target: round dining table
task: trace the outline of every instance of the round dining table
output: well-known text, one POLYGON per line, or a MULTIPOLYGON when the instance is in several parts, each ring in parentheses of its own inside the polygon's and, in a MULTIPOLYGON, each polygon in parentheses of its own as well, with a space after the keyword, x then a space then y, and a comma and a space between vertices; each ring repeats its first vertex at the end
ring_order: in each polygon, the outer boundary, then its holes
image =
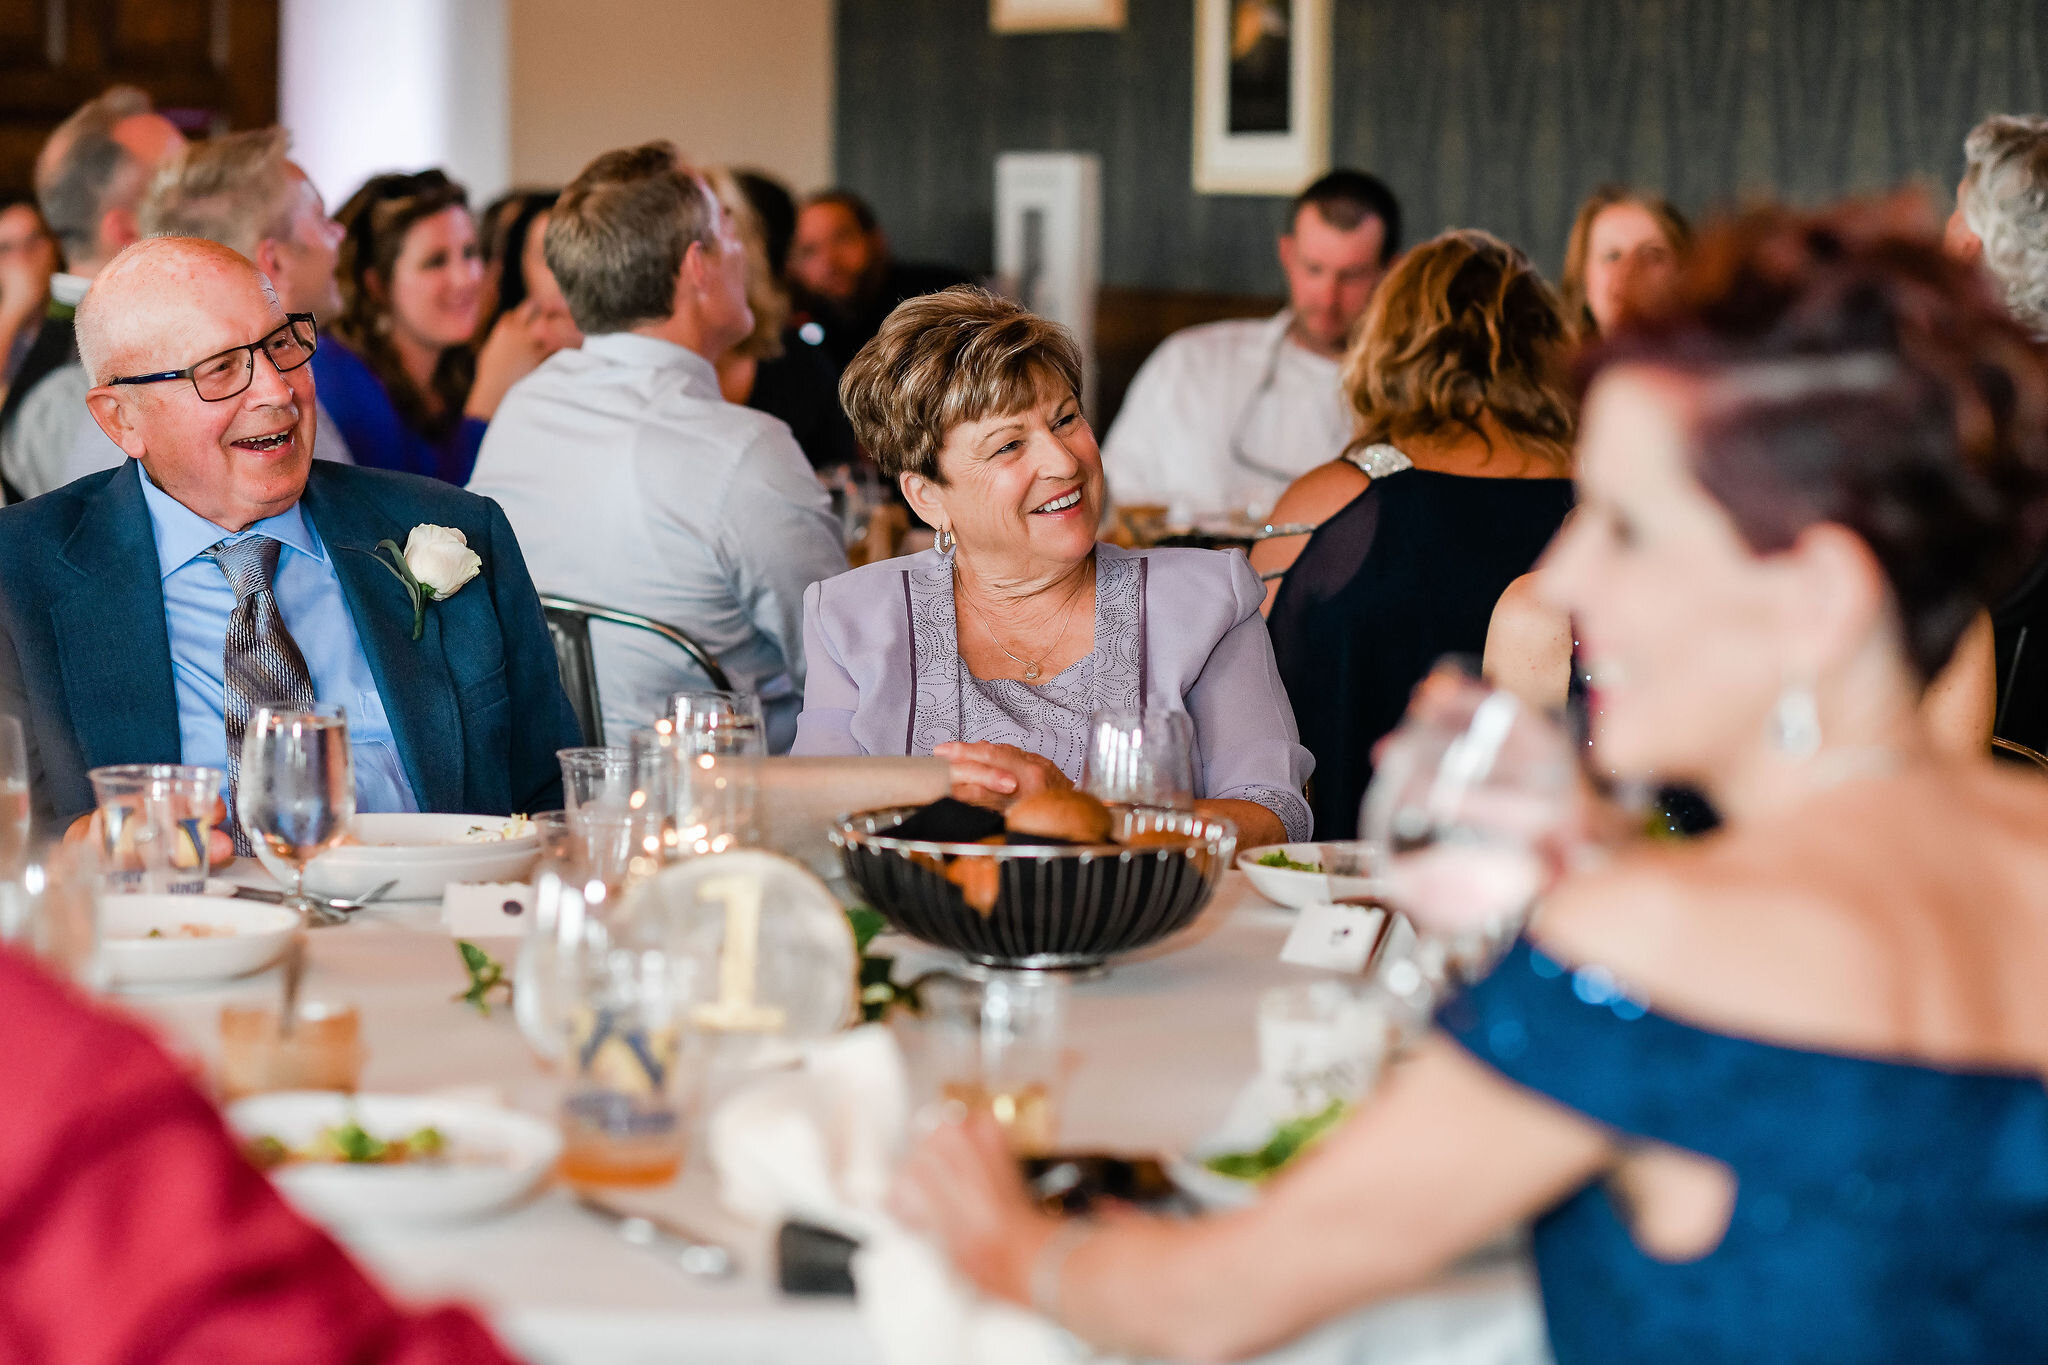
MULTIPOLYGON (((479 1307, 512 1348, 548 1365, 883 1365, 849 1298, 788 1297, 777 1290, 769 1228, 749 1225, 722 1209, 709 1165, 694 1150, 678 1180, 657 1190, 609 1193, 613 1205, 666 1218, 733 1250, 742 1271, 724 1282, 691 1278, 667 1259, 629 1242, 558 1183, 491 1219, 452 1226, 343 1227, 335 1230, 360 1261, 398 1295, 412 1300, 461 1299, 479 1307)), ((1328 975, 1279 960, 1295 912, 1272 908, 1233 870, 1201 917, 1184 932, 1071 987, 1065 1040, 1073 1059, 1060 1114, 1061 1149, 1161 1155, 1185 1152, 1214 1130, 1257 1070, 1257 1010, 1263 991, 1328 975)), ((366 1056, 360 1083, 365 1092, 439 1093, 485 1099, 551 1117, 559 1083, 524 1041, 506 1004, 485 1015, 458 999, 469 981, 438 902, 372 906, 343 926, 309 931, 302 1000, 357 1006, 366 1056)), ((1548 1359, 1532 1271, 1524 1250, 1509 1244, 1475 1256, 1419 1291, 1358 1310, 1264 1359, 1301 1365, 1538 1365, 1548 1359)), ((119 1003, 155 1024, 168 1046, 210 1071, 217 1060, 222 1005, 277 1000, 282 972, 274 969, 221 986, 122 994, 119 1003)), ((898 979, 944 959, 938 951, 886 935, 870 951, 899 953, 898 979)), ((474 940, 509 967, 519 945, 515 936, 474 940)))

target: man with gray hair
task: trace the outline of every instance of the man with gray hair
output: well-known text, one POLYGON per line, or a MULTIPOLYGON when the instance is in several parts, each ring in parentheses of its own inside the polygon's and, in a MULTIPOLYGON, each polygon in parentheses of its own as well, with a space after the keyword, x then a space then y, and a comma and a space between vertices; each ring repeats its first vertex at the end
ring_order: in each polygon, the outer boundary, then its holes
POLYGON ((2014 316, 2042 339, 2048 339, 2048 117, 2033 115, 1993 115, 1976 126, 1965 140, 1966 168, 1957 189, 1956 205, 1946 227, 1945 243, 1951 255, 1980 262, 1999 285, 2014 316))
MULTIPOLYGON (((249 259, 271 282, 286 313, 309 313, 324 325, 342 312, 336 266, 344 229, 327 214, 320 193, 301 168, 287 157, 289 134, 280 127, 220 135, 188 147, 165 163, 153 179, 139 212, 142 235, 200 238, 220 243, 249 259)), ((315 458, 354 463, 338 425, 332 421, 321 404, 315 458)), ((67 480, 117 464, 121 452, 115 447, 111 459, 68 470, 67 480)))
POLYGON ((77 110, 49 137, 35 164, 35 187, 41 211, 62 251, 66 269, 51 278, 49 312, 0 410, 0 474, 14 495, 32 497, 61 484, 74 448, 87 440, 106 449, 100 468, 117 462, 121 455, 88 419, 84 395, 90 386, 77 355, 71 317, 94 276, 117 252, 142 236, 136 211, 155 168, 185 145, 177 128, 154 110, 146 93, 132 86, 114 86, 77 110))
MULTIPOLYGON (((684 630, 713 654, 734 684, 761 696, 771 752, 788 750, 803 697, 802 602, 809 584, 847 569, 839 525, 791 430, 777 418, 724 400, 713 362, 752 331, 745 248, 719 199, 665 142, 600 155, 563 191, 543 238, 545 257, 586 340, 580 349, 560 350, 510 389, 489 426, 468 488, 501 504, 541 589, 644 615, 684 630)), ((662 712, 669 692, 704 683, 675 647, 650 635, 601 627, 593 641, 607 731, 615 743, 662 712)))

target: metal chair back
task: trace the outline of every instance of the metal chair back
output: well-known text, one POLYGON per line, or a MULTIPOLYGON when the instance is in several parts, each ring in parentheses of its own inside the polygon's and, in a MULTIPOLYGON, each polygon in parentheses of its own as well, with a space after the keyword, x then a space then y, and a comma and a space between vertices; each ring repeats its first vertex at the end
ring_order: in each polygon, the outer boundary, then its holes
POLYGON ((2010 762, 2031 763, 2038 770, 2048 774, 2048 756, 2026 745, 2000 737, 1994 737, 1992 741, 1993 757, 2010 762))
POLYGON ((733 690, 730 680, 713 656, 684 630, 652 618, 570 598, 542 594, 540 599, 554 646, 563 685, 575 713, 586 745, 603 745, 604 735, 600 690, 590 638, 590 622, 599 621, 655 634, 680 648, 705 675, 711 687, 724 691, 733 690))

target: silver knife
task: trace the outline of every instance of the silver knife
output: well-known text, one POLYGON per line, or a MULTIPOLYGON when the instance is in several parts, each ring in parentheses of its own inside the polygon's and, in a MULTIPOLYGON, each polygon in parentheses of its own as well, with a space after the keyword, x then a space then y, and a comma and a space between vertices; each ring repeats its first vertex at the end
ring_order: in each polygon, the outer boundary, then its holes
POLYGON ((687 1274, 697 1278, 724 1279, 736 1274, 736 1263, 728 1250, 671 1221, 628 1212, 617 1208, 595 1195, 578 1191, 575 1197, 582 1207, 612 1223, 623 1240, 670 1260, 687 1274))

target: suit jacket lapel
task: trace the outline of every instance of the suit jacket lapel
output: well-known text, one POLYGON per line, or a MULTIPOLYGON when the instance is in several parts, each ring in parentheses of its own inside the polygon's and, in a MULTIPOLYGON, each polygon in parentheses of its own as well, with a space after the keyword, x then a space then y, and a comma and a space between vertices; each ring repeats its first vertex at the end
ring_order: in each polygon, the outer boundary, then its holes
POLYGON ((156 541, 136 469, 123 466, 89 502, 60 551, 60 558, 81 576, 75 587, 52 602, 52 625, 67 704, 87 767, 112 763, 178 762, 182 748, 156 541))
POLYGON ((365 497, 342 495, 327 485, 321 463, 315 460, 301 504, 326 548, 383 702, 410 784, 423 810, 462 810, 464 789, 463 732, 436 611, 428 610, 424 634, 416 642, 412 637, 413 610, 406 589, 389 569, 376 562, 378 541, 390 539, 403 544, 410 528, 365 497))

